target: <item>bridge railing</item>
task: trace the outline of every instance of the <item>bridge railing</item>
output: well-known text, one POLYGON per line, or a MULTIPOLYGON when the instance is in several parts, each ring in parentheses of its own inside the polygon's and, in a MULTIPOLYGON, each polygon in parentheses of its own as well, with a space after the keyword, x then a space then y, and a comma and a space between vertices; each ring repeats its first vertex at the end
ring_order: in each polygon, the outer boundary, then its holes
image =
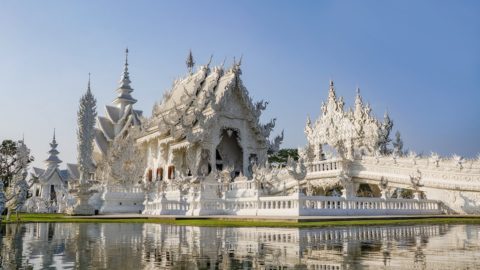
POLYGON ((343 161, 340 159, 331 159, 327 160, 317 161, 307 163, 307 171, 310 173, 321 172, 332 171, 341 170, 343 167, 343 161))
POLYGON ((109 186, 105 186, 104 189, 109 192, 114 193, 124 193, 128 194, 135 193, 144 193, 144 191, 142 188, 138 187, 127 187, 119 185, 113 185, 109 186))
POLYGON ((144 202, 145 208, 142 214, 155 215, 184 215, 188 211, 189 207, 189 203, 184 200, 169 200, 166 198, 162 198, 152 201, 148 201, 144 202))
POLYGON ((234 182, 228 184, 228 189, 229 191, 233 190, 244 189, 256 189, 256 185, 254 181, 248 180, 244 181, 240 181, 234 182))
POLYGON ((383 215, 400 215, 433 214, 442 214, 443 212, 441 205, 438 201, 430 200, 402 199, 394 199, 372 198, 357 197, 346 199, 341 197, 323 196, 307 196, 300 194, 293 194, 295 195, 236 199, 225 202, 225 211, 230 214, 239 215, 291 216, 324 216, 347 215, 364 215, 368 216, 383 215))
POLYGON ((443 212, 439 201, 429 200, 403 199, 392 199, 357 197, 347 199, 340 197, 318 196, 303 196, 300 201, 300 211, 302 215, 386 215, 394 215, 427 214, 440 214, 443 212))

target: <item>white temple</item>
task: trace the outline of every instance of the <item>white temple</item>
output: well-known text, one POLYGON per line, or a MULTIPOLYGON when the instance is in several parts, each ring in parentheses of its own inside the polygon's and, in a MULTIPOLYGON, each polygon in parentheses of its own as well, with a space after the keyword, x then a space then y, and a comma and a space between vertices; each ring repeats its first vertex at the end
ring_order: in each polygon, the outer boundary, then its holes
POLYGON ((77 168, 75 164, 67 164, 67 169, 62 170, 58 167, 62 161, 58 158, 59 151, 57 150, 58 144, 57 144, 54 131, 52 141, 50 144, 51 149, 48 152, 49 156, 45 161, 45 169, 33 167, 32 177, 39 180, 31 186, 32 197, 31 202, 26 206, 28 211, 37 212, 62 212, 65 210, 61 206, 65 206, 68 194, 68 182, 76 178, 77 168))
POLYGON ((261 112, 266 109, 267 101, 253 102, 242 80, 241 60, 230 67, 212 66, 210 61, 194 70, 194 62, 191 53, 187 61, 188 74, 174 82, 172 87, 154 107, 150 117, 144 117, 141 111, 135 110, 127 58, 115 101, 105 107, 105 115, 97 118, 93 158, 98 195, 91 202, 100 213, 142 213, 150 215, 188 215, 192 216, 213 215, 278 216, 446 214, 480 214, 480 163, 478 159, 467 160, 457 156, 442 158, 435 154, 424 158, 412 152, 403 153, 400 138, 390 147, 390 135, 393 123, 387 113, 381 121, 375 117, 369 105, 364 103, 358 88, 354 106, 347 109, 342 97, 337 97, 333 81, 330 82, 327 101, 322 104, 320 117, 313 122, 308 118, 305 132, 308 143, 298 151, 300 157, 297 162, 290 158, 285 166, 270 166, 267 157, 279 150, 284 132, 270 140, 270 135, 275 126, 275 119, 265 124, 260 123, 261 112))

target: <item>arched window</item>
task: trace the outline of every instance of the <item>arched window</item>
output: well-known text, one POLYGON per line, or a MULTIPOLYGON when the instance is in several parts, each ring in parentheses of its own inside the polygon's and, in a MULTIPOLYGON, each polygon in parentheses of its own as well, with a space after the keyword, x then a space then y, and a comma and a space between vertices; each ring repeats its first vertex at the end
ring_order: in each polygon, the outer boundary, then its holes
POLYGON ((169 166, 168 169, 168 179, 174 179, 175 177, 175 166, 169 166))
POLYGON ((147 172, 147 181, 151 182, 153 177, 153 174, 152 169, 149 169, 147 172))
POLYGON ((159 167, 161 168, 157 168, 156 173, 156 180, 158 181, 162 181, 163 179, 163 168, 159 167))

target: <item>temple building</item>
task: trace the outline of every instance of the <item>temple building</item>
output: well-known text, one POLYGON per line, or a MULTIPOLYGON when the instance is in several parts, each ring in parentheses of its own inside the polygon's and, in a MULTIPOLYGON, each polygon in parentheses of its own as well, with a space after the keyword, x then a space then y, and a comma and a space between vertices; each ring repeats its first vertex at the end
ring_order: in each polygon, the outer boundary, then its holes
POLYGON ((164 94, 163 99, 154 106, 151 118, 146 121, 145 128, 137 141, 141 148, 146 151, 147 163, 145 178, 147 182, 167 180, 171 180, 178 176, 205 176, 214 171, 221 171, 228 167, 232 172, 232 176, 244 175, 252 177, 252 163, 265 163, 268 153, 278 148, 283 138, 283 133, 270 142, 269 137, 275 125, 275 119, 266 124, 260 124, 260 116, 267 103, 262 101, 254 103, 241 79, 241 61, 234 63, 232 67, 226 70, 221 66, 211 68, 209 63, 199 67, 196 72, 191 72, 192 64, 189 73, 185 77, 174 82, 172 89, 164 94))
POLYGON ((30 190, 31 190, 33 198, 43 202, 41 203, 37 203, 37 207, 43 205, 42 209, 34 209, 31 211, 40 212, 54 212, 58 211, 58 205, 62 204, 61 202, 66 199, 68 191, 68 182, 74 180, 78 179, 78 167, 74 164, 67 164, 67 169, 61 170, 59 167, 62 162, 58 156, 59 152, 57 149, 58 146, 54 132, 48 153, 48 157, 45 161, 45 167, 44 169, 33 167, 32 178, 36 178, 38 182, 34 184, 30 190))

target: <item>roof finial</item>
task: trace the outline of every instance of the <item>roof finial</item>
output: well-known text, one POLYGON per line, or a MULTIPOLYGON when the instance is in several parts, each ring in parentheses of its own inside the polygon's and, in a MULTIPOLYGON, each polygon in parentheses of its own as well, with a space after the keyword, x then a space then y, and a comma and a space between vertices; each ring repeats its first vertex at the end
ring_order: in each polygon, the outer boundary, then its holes
POLYGON ((209 61, 207 64, 207 67, 209 67, 211 63, 213 58, 213 54, 211 54, 209 61))
POLYGON ((232 71, 236 73, 237 75, 241 75, 242 73, 240 67, 243 56, 243 54, 240 58, 240 59, 237 63, 235 56, 234 59, 232 69, 232 71))
POLYGON ((336 99, 336 95, 335 91, 334 82, 331 78, 329 81, 329 100, 331 99, 335 100, 336 99))
POLYGON ((128 55, 129 51, 127 46, 125 52, 125 65, 128 66, 128 55))
POLYGON ((87 92, 90 92, 91 90, 91 74, 89 71, 88 76, 88 81, 87 88, 87 92))
POLYGON ((194 68, 195 63, 191 49, 190 49, 189 53, 187 57, 186 64, 190 74, 192 74, 193 66, 194 68))
POLYGON ((386 107, 384 114, 384 118, 389 118, 389 116, 388 107, 386 107))
POLYGON ((225 57, 221 65, 221 68, 223 68, 226 61, 226 58, 228 57, 225 57))
POLYGON ((54 127, 53 136, 53 141, 57 140, 56 139, 56 130, 54 127))

